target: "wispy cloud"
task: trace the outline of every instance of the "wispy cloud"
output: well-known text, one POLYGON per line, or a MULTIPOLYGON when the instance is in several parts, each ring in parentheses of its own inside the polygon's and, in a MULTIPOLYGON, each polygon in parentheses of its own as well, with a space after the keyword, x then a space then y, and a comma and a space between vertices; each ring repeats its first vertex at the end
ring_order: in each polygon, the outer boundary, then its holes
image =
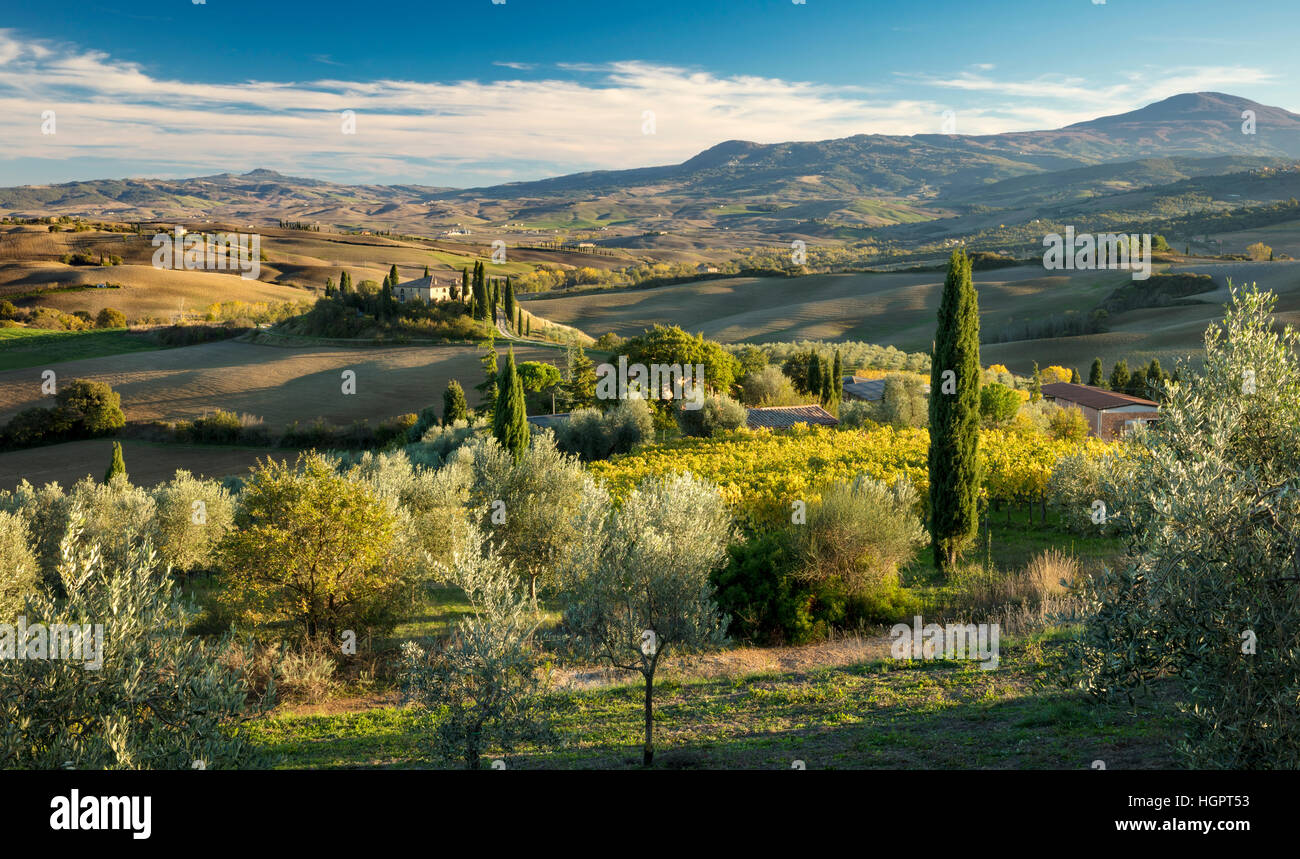
MULTIPOLYGON (((993 79, 990 63, 951 77, 897 76, 912 83, 905 98, 897 89, 843 86, 704 71, 635 61, 543 67, 542 79, 439 81, 318 79, 217 84, 159 78, 139 66, 96 51, 24 39, 10 29, 0 32, 0 163, 97 159, 146 165, 154 175, 186 175, 261 167, 326 178, 464 186, 577 171, 675 163, 727 138, 768 142, 833 138, 863 133, 938 133, 946 110, 956 110, 962 134, 1053 127, 1115 111, 1116 103, 1145 104, 1154 87, 1192 89, 1268 80, 1266 73, 1247 68, 1179 69, 1153 84, 1152 73, 1136 72, 1128 79, 1099 88, 1079 78, 1049 77, 1023 81, 993 79), (41 134, 41 113, 56 111, 57 134, 41 134), (342 111, 355 111, 355 134, 345 134, 342 111)), ((506 60, 496 64, 519 72, 538 67, 506 60)))

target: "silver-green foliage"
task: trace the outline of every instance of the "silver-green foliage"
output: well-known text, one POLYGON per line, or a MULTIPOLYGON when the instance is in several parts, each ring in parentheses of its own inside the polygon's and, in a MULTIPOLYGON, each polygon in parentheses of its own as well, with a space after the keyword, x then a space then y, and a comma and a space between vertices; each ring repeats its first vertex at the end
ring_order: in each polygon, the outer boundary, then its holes
POLYGON ((425 719, 424 739, 430 756, 441 762, 459 762, 467 769, 477 769, 487 751, 511 751, 522 743, 550 744, 555 736, 539 703, 546 686, 534 634, 540 622, 508 561, 495 551, 488 537, 475 529, 470 537, 471 550, 457 555, 444 573, 447 580, 459 586, 478 611, 457 622, 448 639, 428 651, 410 640, 403 645, 400 681, 404 703, 418 705, 425 719))
POLYGON ((1189 713, 1195 726, 1180 747, 1193 766, 1234 768, 1300 767, 1300 555, 1300 338, 1289 326, 1279 334, 1272 327, 1273 296, 1253 290, 1235 291, 1223 322, 1207 328, 1204 369, 1183 384, 1172 384, 1157 429, 1136 435, 1136 467, 1125 490, 1106 501, 1122 531, 1132 535, 1127 563, 1092 580, 1085 592, 1093 611, 1075 655, 1082 667, 1082 686, 1097 693, 1133 693, 1154 677, 1176 673, 1178 703, 1189 713))
POLYGON ((0 768, 149 769, 191 769, 198 760, 204 768, 231 768, 266 763, 240 727, 250 712, 246 679, 222 660, 230 638, 211 645, 184 632, 194 612, 176 598, 171 577, 159 567, 147 544, 130 549, 120 563, 107 561, 97 547, 80 539, 80 520, 76 516, 63 543, 59 573, 66 598, 57 598, 44 588, 27 602, 26 624, 103 624, 102 667, 95 669, 70 659, 0 659, 0 768))
POLYGON ((718 612, 709 575, 723 563, 734 526, 725 504, 714 486, 689 474, 643 479, 618 508, 602 486, 589 482, 584 486, 577 522, 580 536, 572 543, 560 582, 565 626, 572 633, 579 652, 608 662, 618 669, 639 671, 645 679, 645 764, 653 758, 652 707, 654 674, 668 652, 688 652, 720 645, 725 639, 726 619, 718 612))

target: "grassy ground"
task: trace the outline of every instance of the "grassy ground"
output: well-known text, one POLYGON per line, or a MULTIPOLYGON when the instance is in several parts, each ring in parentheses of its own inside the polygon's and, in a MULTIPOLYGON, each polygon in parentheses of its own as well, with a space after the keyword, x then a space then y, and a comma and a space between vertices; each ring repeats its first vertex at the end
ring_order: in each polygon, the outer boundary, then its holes
POLYGON ((155 350, 161 347, 142 338, 129 336, 126 329, 102 329, 79 331, 56 331, 22 328, 0 328, 0 370, 9 370, 50 365, 65 361, 105 357, 130 353, 155 350))
MULTIPOLYGON (((984 671, 969 663, 873 661, 819 669, 661 682, 656 689, 657 766, 668 768, 739 768, 788 769, 799 759, 809 768, 1045 768, 1086 769, 1099 759, 1110 769, 1176 766, 1168 747, 1181 726, 1162 712, 1094 705, 1081 694, 1060 689, 1051 682, 1048 657, 1060 644, 1050 640, 1003 643, 1003 660, 998 670, 984 671)), ((292 768, 421 767, 433 765, 423 750, 422 737, 428 726, 416 712, 392 705, 352 712, 267 718, 251 723, 254 741, 279 758, 279 767, 292 768)), ((637 683, 595 690, 557 694, 547 704, 563 744, 555 749, 526 748, 508 755, 493 749, 512 768, 639 768, 643 686, 637 683)))

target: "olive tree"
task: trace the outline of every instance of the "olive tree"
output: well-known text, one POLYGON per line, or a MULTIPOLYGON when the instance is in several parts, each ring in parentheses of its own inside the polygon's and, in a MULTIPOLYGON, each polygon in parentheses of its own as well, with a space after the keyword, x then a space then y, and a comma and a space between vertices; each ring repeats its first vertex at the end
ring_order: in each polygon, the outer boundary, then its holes
POLYGON ((640 672, 644 679, 644 765, 653 763, 653 700, 655 672, 663 659, 672 651, 688 652, 723 644, 727 622, 716 606, 710 574, 725 562, 726 548, 734 533, 731 517, 715 486, 685 473, 664 478, 645 477, 617 508, 603 487, 590 481, 583 488, 577 519, 579 537, 572 544, 561 579, 562 616, 579 653, 607 661, 617 669, 640 672))
POLYGON ((28 524, 21 514, 0 510, 0 622, 10 623, 22 613, 24 599, 38 590, 40 579, 35 555, 30 545, 28 524))
MULTIPOLYGON (((227 659, 234 644, 229 636, 211 644, 185 633, 195 610, 177 600, 170 576, 159 567, 148 544, 134 547, 121 562, 109 563, 96 546, 80 539, 80 514, 77 514, 61 546, 59 574, 65 596, 57 597, 45 587, 29 598, 24 612, 29 631, 34 624, 78 626, 90 634, 71 640, 82 647, 69 658, 0 658, 0 769, 154 769, 231 768, 266 764, 243 728, 246 718, 274 700, 273 686, 259 704, 249 705, 248 678, 227 659), (93 629, 102 623, 102 635, 93 629)), ((0 631, 0 653, 16 644, 0 631)))
POLYGON ((487 536, 475 528, 470 535, 468 552, 457 553, 445 571, 445 579, 461 588, 477 612, 458 621, 447 639, 428 651, 410 640, 403 645, 400 679, 403 702, 421 707, 430 723, 426 736, 428 751, 438 761, 460 760, 466 769, 479 769, 483 754, 490 749, 510 751, 522 742, 551 743, 556 738, 538 703, 545 687, 534 633, 540 622, 529 598, 523 593, 510 563, 494 550, 487 536))
POLYGON ((163 563, 183 574, 214 567, 217 546, 233 523, 233 500, 230 493, 215 480, 197 478, 185 470, 178 470, 171 481, 158 485, 152 492, 155 509, 154 531, 156 535, 158 553, 163 563))
POLYGON ((217 549, 223 589, 219 598, 248 622, 279 621, 298 626, 308 640, 323 635, 333 643, 344 629, 388 629, 394 624, 393 599, 407 585, 405 559, 394 539, 398 524, 390 506, 366 483, 337 474, 334 462, 315 452, 300 456, 295 466, 269 459, 253 471, 240 496, 233 526, 217 549))
POLYGON ((1191 717, 1193 728, 1180 748, 1195 767, 1300 768, 1300 717, 1295 704, 1300 678, 1300 359, 1296 358, 1300 337, 1289 326, 1279 333, 1273 329, 1271 294, 1235 289, 1224 320, 1207 328, 1203 371, 1170 386, 1157 428, 1135 434, 1131 478, 1102 499, 1131 546, 1124 563, 1089 580, 1084 592, 1092 613, 1075 648, 1081 686, 1095 693, 1133 695, 1154 678, 1175 674, 1176 701, 1191 717))
POLYGON ((477 523, 489 536, 496 551, 526 580, 530 597, 535 600, 539 584, 550 585, 558 562, 576 537, 575 520, 586 473, 577 457, 565 455, 556 448, 553 435, 545 432, 536 434, 518 461, 492 438, 480 438, 460 449, 458 456, 471 467, 473 475, 471 498, 477 523))

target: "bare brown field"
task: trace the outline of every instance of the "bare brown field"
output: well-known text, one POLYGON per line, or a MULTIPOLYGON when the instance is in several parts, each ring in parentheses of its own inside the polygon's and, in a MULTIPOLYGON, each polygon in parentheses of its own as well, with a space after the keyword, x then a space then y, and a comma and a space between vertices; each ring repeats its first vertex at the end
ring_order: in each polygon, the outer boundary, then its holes
MULTIPOLYGON (((280 429, 294 421, 309 422, 319 417, 339 426, 366 419, 373 423, 435 404, 441 409, 441 396, 450 378, 459 379, 472 405, 479 400, 473 386, 482 381, 481 354, 477 347, 449 345, 370 348, 362 347, 279 347, 224 340, 196 346, 73 361, 53 365, 60 381, 85 378, 109 383, 120 395, 127 420, 176 420, 196 418, 219 409, 262 417, 269 428, 280 429), (342 371, 356 372, 356 394, 342 394, 342 371)), ((41 396, 41 367, 0 372, 0 420, 6 420, 22 408, 49 404, 51 398, 41 396)), ((515 349, 517 360, 562 361, 562 354, 552 348, 523 346, 515 349)), ((497 344, 503 356, 506 344, 497 344)))
MULTIPOLYGON (((161 444, 127 440, 122 442, 124 460, 132 483, 147 487, 170 480, 178 469, 185 469, 198 476, 220 479, 230 475, 242 475, 259 460, 269 457, 282 460, 296 458, 297 451, 274 448, 246 448, 161 444)), ((11 491, 24 479, 36 486, 55 481, 66 487, 87 475, 100 480, 112 457, 112 439, 95 439, 30 449, 0 453, 0 490, 11 491)))
POLYGON ((106 306, 121 310, 130 321, 146 317, 169 319, 182 308, 187 312, 201 311, 213 303, 238 300, 246 303, 311 301, 318 295, 312 290, 248 279, 229 273, 155 269, 151 265, 87 266, 72 267, 55 262, 0 263, 0 298, 51 288, 90 286, 105 282, 121 284, 119 289, 90 289, 45 293, 26 299, 11 299, 18 305, 52 307, 67 313, 82 309, 94 314, 106 306))
MULTIPOLYGON (((547 318, 578 327, 595 337, 608 331, 631 337, 654 323, 673 324, 723 342, 788 341, 798 339, 852 339, 893 346, 910 351, 929 350, 944 276, 941 272, 815 275, 796 278, 725 278, 650 289, 601 292, 525 301, 526 308, 547 318)), ((980 297, 982 326, 999 325, 1009 320, 1092 307, 1119 283, 1122 276, 1112 272, 1055 274, 1029 266, 976 273, 975 278, 980 297)))

